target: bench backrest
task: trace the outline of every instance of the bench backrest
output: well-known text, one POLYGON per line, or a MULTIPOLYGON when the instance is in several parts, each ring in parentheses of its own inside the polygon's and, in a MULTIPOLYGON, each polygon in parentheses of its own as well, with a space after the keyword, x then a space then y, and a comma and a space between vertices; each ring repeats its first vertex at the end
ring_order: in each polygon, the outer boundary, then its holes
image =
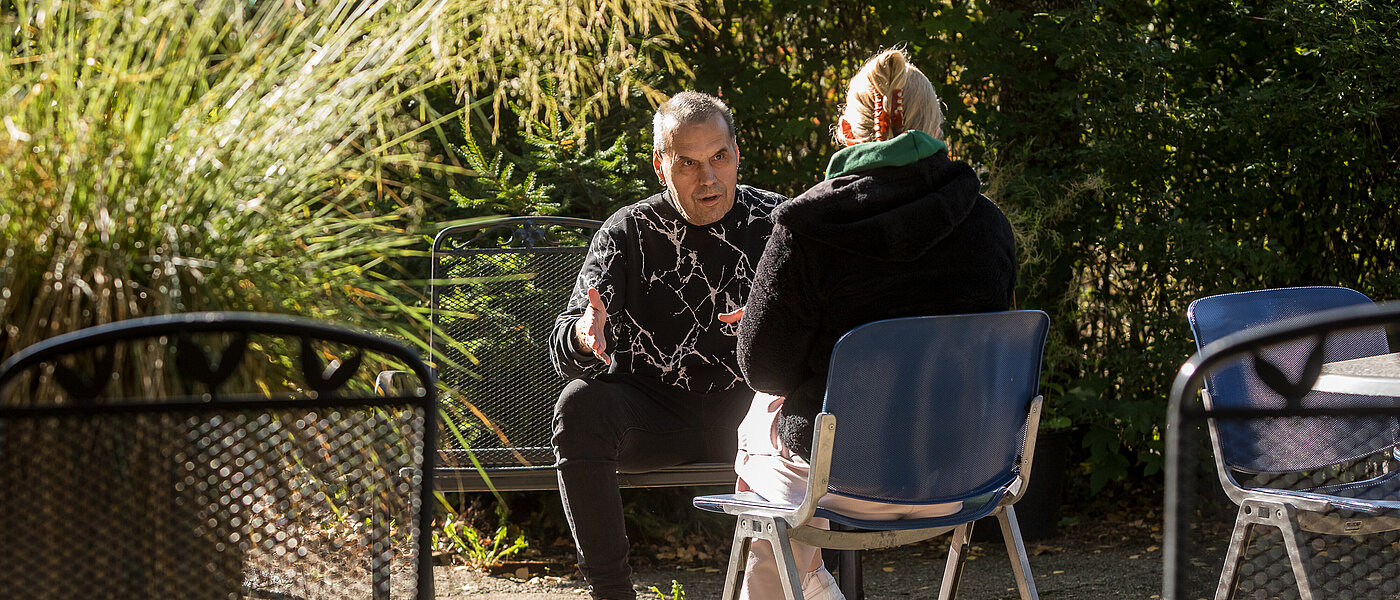
POLYGON ((592 237, 602 223, 590 220, 554 217, 510 217, 444 229, 433 242, 431 296, 434 331, 431 345, 438 376, 444 387, 442 403, 450 422, 440 444, 449 463, 467 447, 483 467, 549 466, 555 461, 550 446, 550 426, 554 404, 567 381, 553 372, 547 344, 556 318, 565 308, 592 237))

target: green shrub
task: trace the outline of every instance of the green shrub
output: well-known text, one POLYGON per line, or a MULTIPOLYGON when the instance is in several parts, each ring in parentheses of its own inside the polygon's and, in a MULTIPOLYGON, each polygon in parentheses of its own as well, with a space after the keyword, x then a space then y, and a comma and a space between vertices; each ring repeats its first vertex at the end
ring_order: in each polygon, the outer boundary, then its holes
POLYGON ((948 133, 954 153, 982 169, 988 193, 1016 223, 1021 261, 1017 306, 1049 311, 1053 326, 1045 363, 1047 410, 1076 423, 1087 454, 1086 485, 1094 490, 1123 477, 1155 476, 1161 468, 1165 397, 1175 370, 1194 349, 1184 314, 1191 299, 1226 291, 1313 284, 1348 285, 1381 300, 1400 297, 1400 169, 1393 149, 1400 146, 1400 10, 1394 3, 1269 0, 1255 3, 1027 0, 997 2, 977 0, 949 2, 828 3, 815 9, 805 3, 743 1, 705 9, 717 30, 693 32, 684 48, 697 76, 684 84, 722 93, 741 123, 742 180, 792 194, 813 183, 833 148, 826 135, 854 69, 881 47, 905 44, 948 104, 948 133))
POLYGON ((462 118, 463 144, 453 149, 477 175, 466 185, 450 190, 451 198, 470 215, 549 215, 563 213, 602 221, 619 208, 649 197, 651 176, 643 168, 650 163, 649 143, 634 151, 641 121, 650 114, 642 105, 618 115, 623 119, 590 120, 591 103, 579 108, 555 104, 547 108, 543 119, 535 119, 519 106, 510 106, 520 125, 509 139, 493 145, 494 152, 489 158, 470 126, 470 113, 462 118), (516 146, 522 153, 507 153, 506 146, 516 146))
POLYGON ((927 47, 956 61, 954 88, 994 94, 950 103, 970 158, 1004 168, 1008 161, 1016 168, 990 174, 1024 236, 1020 305, 1050 311, 1055 325, 1045 376, 1065 395, 1049 400, 1084 428, 1091 489, 1131 474, 1154 475, 1160 468, 1166 393, 1176 369, 1194 349, 1184 315, 1191 299, 1227 291, 1312 284, 1347 285, 1384 300, 1400 295, 1396 233, 1400 219, 1400 182, 1393 151, 1400 132, 1400 62, 1393 53, 1400 7, 1378 3, 1263 2, 1246 5, 1200 1, 1165 4, 1103 2, 1084 5, 1041 3, 971 9, 954 39, 941 38, 927 47))

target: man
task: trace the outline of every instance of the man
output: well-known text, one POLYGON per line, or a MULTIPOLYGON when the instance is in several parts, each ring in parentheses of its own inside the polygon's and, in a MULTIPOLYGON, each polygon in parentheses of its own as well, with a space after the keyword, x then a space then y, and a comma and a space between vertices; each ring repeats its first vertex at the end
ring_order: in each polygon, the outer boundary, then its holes
POLYGON ((753 271, 773 226, 769 214, 785 197, 737 183, 738 151, 732 115, 719 99, 697 92, 681 92, 660 107, 654 117, 654 169, 666 191, 620 210, 608 218, 595 236, 566 311, 557 319, 551 343, 551 357, 560 375, 574 379, 561 394, 555 409, 553 437, 561 497, 578 551, 580 566, 597 600, 633 600, 617 472, 644 472, 689 462, 732 462, 736 452, 736 430, 753 397, 737 365, 734 312, 746 303, 753 271))

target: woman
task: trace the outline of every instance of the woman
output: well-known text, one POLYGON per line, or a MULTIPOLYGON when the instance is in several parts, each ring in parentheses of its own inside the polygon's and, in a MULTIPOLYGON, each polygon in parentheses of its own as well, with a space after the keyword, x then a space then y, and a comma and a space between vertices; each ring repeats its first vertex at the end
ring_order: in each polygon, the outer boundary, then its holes
MULTIPOLYGON (((813 422, 822 405, 831 353, 840 336, 863 323, 896 317, 1009 310, 1016 273, 1011 225, 999 209, 981 194, 977 175, 966 163, 951 160, 941 138, 941 105, 927 76, 908 63, 904 51, 893 48, 870 58, 849 84, 845 109, 833 134, 844 147, 831 157, 826 180, 775 210, 775 228, 762 257, 739 330, 739 361, 748 384, 759 392, 739 432, 738 487, 773 500, 800 502, 806 483, 813 422)), ((828 495, 820 504, 847 514, 869 518, 917 518, 951 514, 958 504, 895 506, 828 495)), ((772 548, 764 541, 755 541, 745 575, 742 597, 763 600, 782 597, 772 548)), ((842 598, 815 547, 792 543, 806 599, 842 598)))

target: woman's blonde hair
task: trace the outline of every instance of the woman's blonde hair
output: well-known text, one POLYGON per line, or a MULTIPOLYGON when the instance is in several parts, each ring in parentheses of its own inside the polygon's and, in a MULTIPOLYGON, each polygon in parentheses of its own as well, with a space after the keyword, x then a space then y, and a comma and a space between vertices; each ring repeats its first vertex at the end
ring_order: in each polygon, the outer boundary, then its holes
POLYGON ((940 102, 929 79, 916 67, 908 63, 908 57, 902 48, 884 50, 868 60, 850 82, 843 116, 850 125, 849 136, 842 128, 839 121, 833 129, 836 142, 846 144, 888 140, 908 130, 919 130, 936 137, 941 137, 940 129, 944 119, 940 102), (878 127, 876 104, 877 94, 882 98, 883 110, 887 113, 886 128, 878 127), (896 109, 897 99, 902 95, 902 116, 896 109))

